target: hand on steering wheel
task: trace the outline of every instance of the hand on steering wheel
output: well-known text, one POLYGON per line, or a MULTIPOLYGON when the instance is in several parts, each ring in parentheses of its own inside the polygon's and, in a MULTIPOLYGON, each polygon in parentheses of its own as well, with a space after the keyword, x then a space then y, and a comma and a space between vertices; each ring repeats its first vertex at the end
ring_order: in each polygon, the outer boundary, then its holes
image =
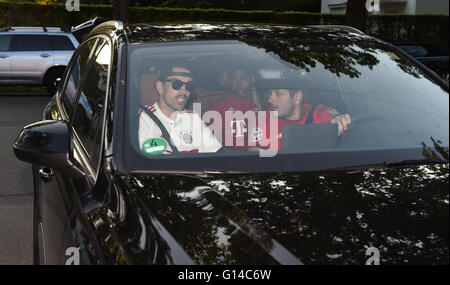
POLYGON ((344 132, 348 130, 348 126, 351 124, 352 120, 349 114, 345 114, 341 115, 338 115, 334 117, 334 118, 330 120, 330 123, 337 124, 338 126, 338 136, 341 136, 344 132))

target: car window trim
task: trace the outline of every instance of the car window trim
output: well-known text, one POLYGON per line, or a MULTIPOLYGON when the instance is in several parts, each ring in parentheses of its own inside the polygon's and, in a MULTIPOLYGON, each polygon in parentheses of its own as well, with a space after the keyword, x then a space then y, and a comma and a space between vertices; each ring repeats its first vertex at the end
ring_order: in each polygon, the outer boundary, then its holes
MULTIPOLYGON (((112 39, 108 36, 103 36, 106 40, 109 45, 110 51, 110 59, 108 67, 107 77, 106 84, 105 97, 103 103, 103 108, 101 116, 101 127, 100 134, 101 132, 100 153, 98 160, 95 166, 96 171, 96 175, 94 180, 97 181, 101 163, 103 157, 105 141, 106 118, 106 114, 108 106, 108 96, 110 89, 110 82, 112 74, 113 54, 113 44, 112 39)), ((92 165, 93 164, 90 159, 89 161, 92 165)))
MULTIPOLYGON (((62 92, 59 93, 58 101, 57 99, 59 109, 63 111, 64 115, 64 119, 68 121, 70 126, 71 126, 71 121, 73 117, 73 109, 70 113, 66 109, 62 103, 61 98, 62 97, 64 92, 67 87, 68 82, 72 69, 68 69, 67 72, 66 77, 64 78, 62 92)), ((94 47, 93 51, 97 45, 97 38, 92 38, 91 40, 87 41, 86 41, 81 45, 78 47, 76 51, 71 58, 70 62, 68 64, 69 68, 70 66, 71 68, 73 63, 80 54, 80 51, 81 47, 88 43, 92 40, 95 40, 94 47)), ((75 99, 76 103, 78 99, 79 101, 79 95, 78 90, 77 88, 75 99)), ((90 62, 93 52, 92 50, 88 58, 88 62, 90 62)), ((79 85, 80 86, 81 86, 83 78, 80 78, 79 85)))
MULTIPOLYGON (((94 185, 96 180, 94 177, 97 175, 94 170, 89 160, 89 156, 79 137, 77 133, 73 127, 73 122, 75 111, 76 113, 77 105, 72 111, 72 115, 69 119, 69 126, 72 135, 71 138, 74 147, 73 150, 77 154, 76 156, 74 152, 75 159, 78 156, 79 159, 77 160, 82 166, 86 173, 88 178, 92 185, 94 185)), ((79 86, 76 91, 75 102, 78 103, 80 96, 82 88, 86 80, 88 72, 92 66, 92 60, 98 45, 99 39, 96 37, 91 40, 95 40, 94 45, 89 55, 85 75, 84 73, 80 79, 79 86)), ((87 41, 86 44, 91 41, 87 41)))
MULTIPOLYGON (((109 86, 111 75, 112 70, 111 66, 113 58, 112 47, 112 42, 111 38, 105 35, 99 35, 91 39, 96 39, 95 45, 90 54, 88 61, 88 65, 85 73, 80 81, 80 86, 77 90, 77 93, 75 102, 79 101, 81 95, 81 91, 87 78, 88 73, 93 65, 93 61, 95 53, 99 47, 99 39, 102 38, 106 40, 109 44, 111 51, 110 63, 108 69, 107 84, 101 117, 101 136, 100 151, 103 153, 105 125, 107 104, 108 104, 107 95, 109 91, 109 86)), ((93 165, 90 160, 90 154, 86 149, 84 145, 73 126, 73 122, 74 116, 70 119, 70 124, 69 124, 72 134, 74 142, 74 148, 76 145, 80 161, 83 165, 83 167, 89 171, 88 175, 90 182, 94 185, 98 178, 100 168, 100 164, 102 159, 102 155, 101 153, 98 159, 97 165, 93 165)), ((73 110, 75 112, 77 108, 73 110)), ((90 42, 87 41, 83 43, 90 42)))
MULTIPOLYGON (((95 184, 96 179, 93 178, 97 175, 93 175, 94 172, 92 168, 89 164, 89 159, 86 154, 87 153, 84 147, 82 146, 81 141, 76 133, 73 128, 72 123, 74 113, 76 109, 72 110, 70 116, 68 115, 67 111, 61 101, 61 97, 58 101, 58 106, 61 111, 62 109, 65 116, 64 120, 66 120, 69 124, 69 128, 71 131, 71 140, 73 143, 73 154, 75 158, 82 166, 86 173, 89 180, 92 184, 95 184)), ((69 66, 72 66, 73 61, 80 55, 80 49, 85 45, 92 41, 95 41, 92 49, 90 52, 88 59, 87 68, 86 70, 89 70, 92 64, 92 57, 97 47, 99 38, 95 37, 87 41, 82 44, 74 55, 71 59, 69 66)), ((80 91, 87 77, 87 72, 80 78, 80 82, 76 92, 75 102, 79 102, 80 91)), ((64 91, 66 89, 69 78, 69 75, 72 70, 71 69, 65 79, 64 86, 64 91)), ((64 96, 61 92, 59 96, 64 96)))
MULTIPOLYGON (((79 162, 83 164, 83 168, 88 171, 88 176, 90 181, 94 186, 96 180, 97 179, 93 178, 97 176, 91 164, 89 159, 89 155, 86 149, 73 126, 74 115, 78 108, 78 104, 77 104, 72 113, 72 117, 70 118, 69 125, 72 135, 72 139, 74 143, 74 148, 78 153, 80 160, 79 162)), ((77 90, 75 102, 78 103, 80 98, 82 89, 87 78, 88 73, 91 68, 93 64, 93 57, 98 46, 99 38, 95 36, 95 41, 94 46, 91 51, 89 55, 87 66, 85 72, 80 79, 79 87, 77 90)))

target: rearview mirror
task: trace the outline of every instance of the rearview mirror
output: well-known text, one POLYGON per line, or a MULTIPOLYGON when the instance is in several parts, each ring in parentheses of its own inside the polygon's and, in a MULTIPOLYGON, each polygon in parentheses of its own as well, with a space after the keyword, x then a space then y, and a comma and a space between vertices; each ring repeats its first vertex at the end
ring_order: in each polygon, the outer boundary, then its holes
POLYGON ((47 121, 42 121, 26 126, 21 132, 15 141, 13 147, 15 155, 18 159, 32 164, 44 166, 57 170, 70 176, 75 179, 81 178, 85 175, 73 164, 71 159, 72 153, 70 129, 66 121, 53 121, 49 120, 47 121))

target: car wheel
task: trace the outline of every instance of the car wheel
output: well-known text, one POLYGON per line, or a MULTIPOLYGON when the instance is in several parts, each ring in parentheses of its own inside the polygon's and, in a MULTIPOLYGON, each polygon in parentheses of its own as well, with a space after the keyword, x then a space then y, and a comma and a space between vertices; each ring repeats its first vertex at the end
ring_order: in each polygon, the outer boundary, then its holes
POLYGON ((63 74, 64 70, 65 69, 55 69, 48 71, 44 79, 44 84, 49 94, 49 95, 53 96, 56 92, 57 88, 57 79, 61 78, 63 74))

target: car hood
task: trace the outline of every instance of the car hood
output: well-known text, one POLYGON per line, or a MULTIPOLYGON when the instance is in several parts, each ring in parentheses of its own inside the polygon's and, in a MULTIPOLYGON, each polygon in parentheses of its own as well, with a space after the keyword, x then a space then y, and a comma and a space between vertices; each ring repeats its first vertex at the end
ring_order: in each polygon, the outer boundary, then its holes
POLYGON ((300 173, 244 174, 220 175, 137 175, 133 180, 136 196, 196 264, 364 264, 379 253, 380 264, 448 264, 449 210, 449 185, 448 164, 437 164, 412 167, 300 173))

